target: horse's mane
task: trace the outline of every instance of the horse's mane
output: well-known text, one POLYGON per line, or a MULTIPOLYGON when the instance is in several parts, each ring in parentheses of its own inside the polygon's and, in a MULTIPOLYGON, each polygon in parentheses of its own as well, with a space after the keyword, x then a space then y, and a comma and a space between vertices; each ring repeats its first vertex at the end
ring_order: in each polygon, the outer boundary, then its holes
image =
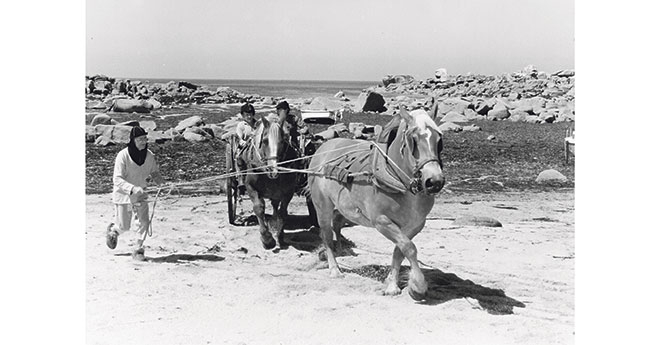
MULTIPOLYGON (((396 137, 402 118, 399 112, 393 116, 391 120, 384 126, 382 131, 378 137, 377 136, 376 142, 380 143, 384 143, 391 144, 396 137)), ((430 128, 440 133, 440 131, 436 124, 431 118, 425 110, 421 109, 416 109, 409 113, 415 120, 415 121, 420 128, 430 128)))

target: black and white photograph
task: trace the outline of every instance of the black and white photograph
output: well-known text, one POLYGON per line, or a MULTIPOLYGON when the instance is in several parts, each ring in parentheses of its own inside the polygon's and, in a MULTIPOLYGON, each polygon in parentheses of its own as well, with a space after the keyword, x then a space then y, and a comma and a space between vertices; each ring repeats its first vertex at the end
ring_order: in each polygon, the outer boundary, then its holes
POLYGON ((2 3, 3 81, 0 85, 5 123, 2 137, 3 225, 2 257, 3 344, 467 344, 655 344, 658 302, 654 297, 657 256, 657 110, 657 11, 651 3, 520 0, 355 1, 247 0, 75 0, 2 3))
POLYGON ((87 344, 573 344, 575 335, 575 173, 576 151, 575 1, 547 1, 110 1, 88 0, 85 4, 85 335, 87 344))

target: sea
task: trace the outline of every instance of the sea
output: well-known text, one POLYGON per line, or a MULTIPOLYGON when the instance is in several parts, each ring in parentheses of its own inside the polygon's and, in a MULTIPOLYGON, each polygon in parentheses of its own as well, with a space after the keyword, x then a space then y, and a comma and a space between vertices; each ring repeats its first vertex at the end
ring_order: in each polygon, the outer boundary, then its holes
POLYGON ((343 91, 346 96, 351 100, 355 100, 360 93, 365 89, 372 86, 378 85, 379 81, 332 81, 310 80, 262 80, 218 79, 155 79, 127 78, 133 80, 140 80, 147 83, 166 83, 170 81, 186 81, 198 85, 206 85, 209 89, 214 90, 218 87, 225 86, 246 94, 257 94, 263 96, 293 98, 333 97, 338 91, 343 91))

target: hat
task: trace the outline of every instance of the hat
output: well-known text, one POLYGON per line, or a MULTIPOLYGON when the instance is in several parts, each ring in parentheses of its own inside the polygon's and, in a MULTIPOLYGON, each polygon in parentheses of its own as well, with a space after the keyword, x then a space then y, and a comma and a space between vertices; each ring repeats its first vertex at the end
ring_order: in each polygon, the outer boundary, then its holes
POLYGON ((276 110, 282 109, 289 110, 291 110, 290 109, 289 105, 287 101, 282 101, 276 106, 276 110))
POLYGON ((241 107, 240 112, 243 113, 250 113, 254 114, 255 113, 255 109, 252 104, 248 103, 246 103, 241 107))
POLYGON ((143 128, 139 126, 134 126, 131 130, 129 139, 132 140, 135 138, 142 136, 147 135, 146 131, 143 128))

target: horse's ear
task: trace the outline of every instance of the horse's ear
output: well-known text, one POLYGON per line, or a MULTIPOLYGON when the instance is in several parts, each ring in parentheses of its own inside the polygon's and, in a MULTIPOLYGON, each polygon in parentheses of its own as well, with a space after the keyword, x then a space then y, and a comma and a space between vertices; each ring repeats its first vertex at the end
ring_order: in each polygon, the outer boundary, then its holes
POLYGON ((438 110, 438 103, 435 97, 436 96, 432 96, 430 109, 428 113, 431 118, 431 119, 435 121, 437 116, 438 110))
POLYGON ((406 123, 410 125, 411 124, 414 122, 413 117, 408 113, 406 109, 402 107, 400 111, 401 117, 406 123))

